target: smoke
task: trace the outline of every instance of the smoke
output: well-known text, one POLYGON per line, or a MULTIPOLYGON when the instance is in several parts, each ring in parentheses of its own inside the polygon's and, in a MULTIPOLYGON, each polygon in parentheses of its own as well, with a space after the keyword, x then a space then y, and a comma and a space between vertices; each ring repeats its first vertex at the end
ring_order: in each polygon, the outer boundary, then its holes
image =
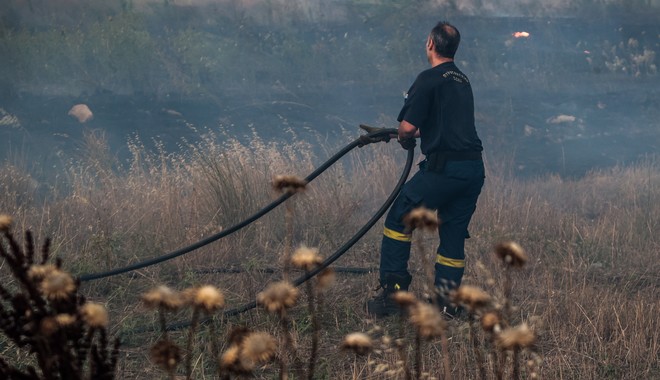
POLYGON ((474 16, 507 17, 541 17, 545 16, 566 17, 589 14, 595 11, 603 11, 612 7, 631 10, 638 9, 660 9, 660 0, 546 0, 542 1, 534 0, 430 0, 435 6, 452 9, 463 15, 474 16))
POLYGON ((457 15, 491 17, 563 17, 586 16, 592 17, 598 13, 619 15, 623 13, 646 14, 650 17, 656 17, 660 9, 660 0, 462 0, 419 0, 415 2, 378 0, 367 4, 352 0, 156 0, 125 0, 91 3, 87 0, 3 0, 0 5, 0 25, 11 26, 19 23, 25 26, 45 26, 54 23, 68 25, 87 21, 103 16, 107 17, 123 9, 148 13, 164 7, 174 7, 206 15, 210 9, 225 14, 231 14, 262 24, 279 24, 293 22, 327 22, 346 21, 352 13, 367 11, 371 8, 389 6, 405 10, 412 7, 424 9, 449 16, 457 15))
POLYGON ((95 115, 84 127, 107 130, 113 146, 123 147, 125 135, 135 132, 149 140, 153 135, 175 146, 180 135, 193 140, 189 126, 221 126, 232 134, 243 135, 246 124, 265 138, 280 137, 286 131, 321 131, 326 137, 361 123, 392 127, 392 115, 402 103, 399 95, 426 64, 423 48, 427 29, 441 18, 456 22, 464 37, 458 62, 474 84, 482 137, 490 147, 519 144, 514 149, 529 174, 540 168, 570 172, 572 164, 587 168, 597 164, 623 162, 641 153, 657 151, 658 90, 658 0, 368 0, 120 0, 101 2, 77 0, 0 0, 0 56, 12 57, 0 63, 0 157, 29 133, 34 146, 45 142, 64 152, 81 133, 81 126, 66 113, 75 103, 89 104, 95 115))

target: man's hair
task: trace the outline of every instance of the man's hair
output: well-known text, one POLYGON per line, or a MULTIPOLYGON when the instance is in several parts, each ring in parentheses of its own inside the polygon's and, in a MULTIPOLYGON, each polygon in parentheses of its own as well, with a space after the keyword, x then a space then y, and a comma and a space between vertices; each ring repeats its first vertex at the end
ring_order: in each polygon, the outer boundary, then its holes
POLYGON ((434 44, 434 49, 437 54, 443 57, 453 59, 460 42, 460 34, 457 28, 445 21, 441 21, 432 30, 430 34, 432 40, 434 44))

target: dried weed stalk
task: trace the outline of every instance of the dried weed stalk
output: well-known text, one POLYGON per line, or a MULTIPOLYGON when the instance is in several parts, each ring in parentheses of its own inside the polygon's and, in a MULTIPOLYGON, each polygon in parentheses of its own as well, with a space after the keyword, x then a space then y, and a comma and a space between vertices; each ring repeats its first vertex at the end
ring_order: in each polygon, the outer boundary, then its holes
MULTIPOLYGON (((321 303, 315 303, 315 299, 321 299, 320 288, 317 286, 315 291, 312 281, 306 281, 306 290, 308 301, 308 312, 310 316, 312 325, 312 338, 309 361, 307 375, 307 379, 312 380, 314 376, 315 366, 317 357, 319 337, 319 322, 318 318, 319 308, 321 303)), ((318 267, 323 261, 316 248, 309 248, 305 246, 300 246, 293 254, 291 258, 291 264, 295 267, 303 270, 308 273, 318 267)))
MULTIPOLYGON (((293 356, 297 356, 292 335, 290 328, 290 322, 287 311, 296 304, 299 296, 299 290, 288 281, 280 281, 272 284, 263 291, 257 295, 257 303, 263 307, 269 312, 278 316, 284 337, 284 347, 292 352, 293 356)), ((285 353, 280 356, 280 379, 288 379, 288 362, 285 353)))
POLYGON ((19 362, 14 358, 0 356, 0 379, 43 379, 47 380, 64 379, 114 379, 119 347, 119 339, 110 344, 107 334, 108 316, 105 307, 100 304, 88 302, 78 292, 79 282, 63 269, 61 261, 57 259, 54 265, 49 263, 50 241, 46 240, 41 248, 41 255, 37 258, 34 241, 30 231, 25 232, 25 244, 22 248, 11 233, 11 217, 0 214, 0 231, 2 238, 0 245, 0 255, 10 270, 15 283, 0 285, 0 329, 5 339, 20 350, 29 352, 28 360, 23 359, 19 362))

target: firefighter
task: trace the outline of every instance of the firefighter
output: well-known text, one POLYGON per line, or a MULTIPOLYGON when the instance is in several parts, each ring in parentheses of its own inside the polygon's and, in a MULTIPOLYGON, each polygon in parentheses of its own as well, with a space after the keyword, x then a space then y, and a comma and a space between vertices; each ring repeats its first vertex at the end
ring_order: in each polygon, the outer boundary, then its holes
POLYGON ((398 141, 404 149, 414 149, 419 137, 421 151, 426 158, 419 164, 419 170, 405 185, 389 211, 384 224, 379 269, 381 293, 367 302, 367 313, 378 318, 398 313, 398 308, 390 296, 398 290, 408 290, 412 277, 408 271, 412 232, 406 229, 402 219, 413 209, 422 206, 437 211, 440 222, 439 233, 440 242, 435 259, 435 286, 438 291, 435 300, 443 312, 453 317, 460 311, 447 300, 447 293, 460 285, 465 266, 464 243, 468 235, 468 226, 475 209, 485 178, 482 156, 483 147, 475 128, 473 95, 469 78, 454 64, 454 56, 460 41, 460 34, 456 27, 446 22, 440 22, 432 30, 426 42, 426 52, 431 68, 420 73, 405 96, 404 105, 399 114, 398 141))

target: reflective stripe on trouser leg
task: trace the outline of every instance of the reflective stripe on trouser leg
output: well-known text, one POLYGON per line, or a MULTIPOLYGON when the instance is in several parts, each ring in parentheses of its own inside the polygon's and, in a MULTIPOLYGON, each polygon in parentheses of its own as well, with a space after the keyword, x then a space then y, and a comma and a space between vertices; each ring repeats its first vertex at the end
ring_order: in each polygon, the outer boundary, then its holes
POLYGON ((405 277, 409 276, 407 269, 407 265, 410 255, 412 235, 401 232, 385 227, 382 240, 380 262, 380 279, 382 284, 385 280, 388 274, 392 274, 405 277))
POLYGON ((457 288, 460 284, 464 273, 465 263, 465 259, 455 259, 444 256, 437 253, 435 267, 435 286, 443 290, 449 290, 457 288))
POLYGON ((411 242, 412 238, 412 234, 407 234, 400 232, 394 230, 386 227, 384 227, 384 233, 383 231, 384 236, 389 238, 395 240, 403 242, 411 242))
POLYGON ((436 263, 444 266, 456 268, 464 268, 465 266, 465 260, 461 259, 454 259, 447 257, 444 256, 440 254, 437 254, 436 259, 436 263))

